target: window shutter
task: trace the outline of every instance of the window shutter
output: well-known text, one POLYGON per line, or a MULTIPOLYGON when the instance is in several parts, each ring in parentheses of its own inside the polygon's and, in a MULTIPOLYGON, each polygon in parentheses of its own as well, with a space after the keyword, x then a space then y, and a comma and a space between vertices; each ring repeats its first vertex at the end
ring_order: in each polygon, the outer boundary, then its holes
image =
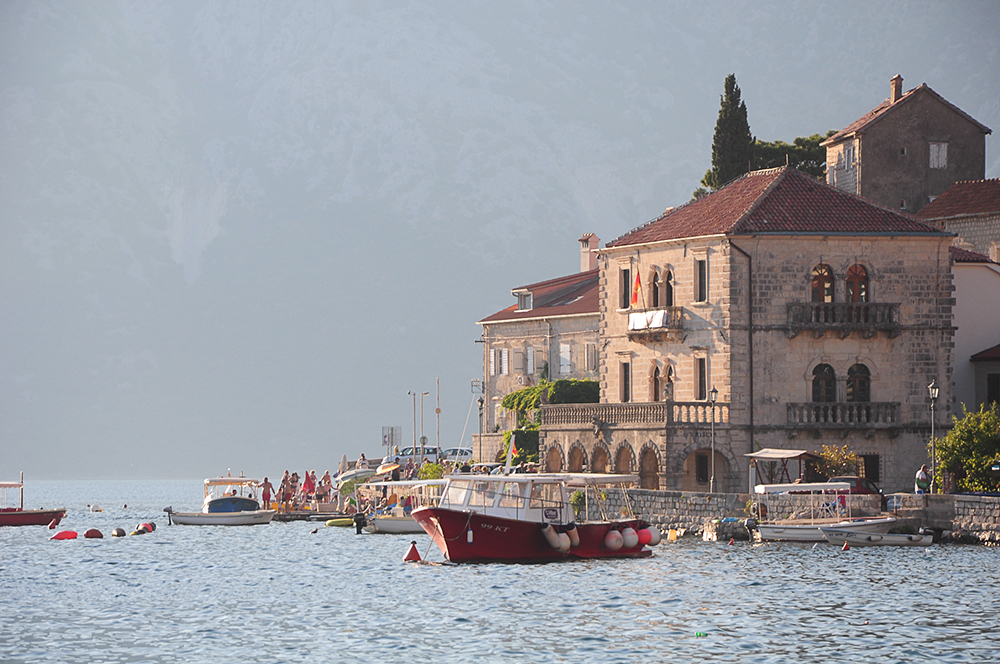
POLYGON ((513 372, 519 374, 524 373, 524 354, 522 350, 518 349, 513 349, 513 372))
POLYGON ((497 349, 489 349, 489 376, 496 376, 496 359, 497 349))
POLYGON ((560 374, 568 374, 572 372, 571 351, 571 343, 560 342, 560 374))
POLYGON ((526 349, 526 372, 528 375, 532 375, 535 373, 534 364, 534 350, 532 346, 528 346, 526 349))
POLYGON ((500 351, 501 352, 500 373, 503 375, 509 375, 509 350, 505 348, 500 351))

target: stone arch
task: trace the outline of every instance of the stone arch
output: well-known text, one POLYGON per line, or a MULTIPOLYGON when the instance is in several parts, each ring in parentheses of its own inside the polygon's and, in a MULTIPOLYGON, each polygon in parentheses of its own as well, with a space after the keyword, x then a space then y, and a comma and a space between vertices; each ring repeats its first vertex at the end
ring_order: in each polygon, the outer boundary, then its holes
POLYGON ((563 451, 560 445, 553 445, 549 447, 546 456, 546 462, 545 467, 547 472, 557 473, 563 471, 564 463, 563 451))
POLYGON ((570 448, 568 460, 568 468, 569 472, 583 472, 587 466, 587 453, 585 448, 579 441, 575 441, 570 448))
POLYGON ((615 453, 614 464, 614 472, 621 474, 631 474, 637 465, 635 452, 632 447, 627 441, 623 441, 618 447, 615 453))
POLYGON ((640 487, 644 489, 659 490, 660 459, 660 455, 658 450, 652 442, 648 442, 643 447, 640 454, 639 463, 639 467, 640 487))
POLYGON ((610 455, 606 445, 600 443, 594 446, 591 459, 591 472, 598 473, 605 473, 609 471, 610 459, 610 455))
MULTIPOLYGON (((683 463, 683 472, 681 486, 681 491, 709 492, 710 488, 711 470, 711 447, 700 447, 690 451, 686 456, 683 463)), ((730 462, 723 452, 716 447, 715 454, 715 492, 727 492, 730 462)))

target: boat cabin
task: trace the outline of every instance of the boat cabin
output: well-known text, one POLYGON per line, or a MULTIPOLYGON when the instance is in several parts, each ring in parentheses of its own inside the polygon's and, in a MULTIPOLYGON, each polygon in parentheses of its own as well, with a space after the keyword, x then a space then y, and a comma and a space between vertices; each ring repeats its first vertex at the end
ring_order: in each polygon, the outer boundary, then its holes
POLYGON ((203 513, 217 513, 251 511, 259 510, 260 506, 256 496, 256 492, 259 485, 259 480, 246 478, 221 477, 205 479, 203 513))

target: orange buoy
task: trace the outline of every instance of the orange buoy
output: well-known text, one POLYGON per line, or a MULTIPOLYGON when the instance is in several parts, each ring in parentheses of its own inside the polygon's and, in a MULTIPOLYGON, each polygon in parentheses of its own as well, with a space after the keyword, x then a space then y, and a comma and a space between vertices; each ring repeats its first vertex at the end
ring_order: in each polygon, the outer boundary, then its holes
POLYGON ((84 538, 89 538, 87 539, 96 538, 103 538, 103 535, 100 530, 96 529, 88 529, 84 534, 84 538))
POLYGON ((75 531, 60 531, 49 538, 52 540, 63 540, 76 539, 78 535, 75 531))
POLYGON ((842 548, 843 551, 849 551, 850 549, 848 542, 845 540, 844 544, 842 548))
POLYGON ((404 562, 420 562, 421 558, 417 549, 416 542, 412 540, 410 547, 403 559, 404 562))
POLYGON ((734 545, 735 541, 734 538, 731 538, 729 542, 729 545, 734 545))

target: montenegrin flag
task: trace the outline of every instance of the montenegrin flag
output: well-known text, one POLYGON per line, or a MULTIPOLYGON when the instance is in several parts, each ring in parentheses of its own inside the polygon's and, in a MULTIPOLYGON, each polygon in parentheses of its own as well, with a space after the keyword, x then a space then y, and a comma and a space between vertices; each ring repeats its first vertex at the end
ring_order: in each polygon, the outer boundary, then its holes
POLYGON ((511 456, 512 458, 518 456, 519 453, 516 447, 515 440, 514 442, 514 438, 512 435, 510 444, 511 452, 511 456))
POLYGON ((639 275, 637 271, 634 284, 632 291, 631 302, 632 305, 638 305, 639 292, 641 287, 639 275))

